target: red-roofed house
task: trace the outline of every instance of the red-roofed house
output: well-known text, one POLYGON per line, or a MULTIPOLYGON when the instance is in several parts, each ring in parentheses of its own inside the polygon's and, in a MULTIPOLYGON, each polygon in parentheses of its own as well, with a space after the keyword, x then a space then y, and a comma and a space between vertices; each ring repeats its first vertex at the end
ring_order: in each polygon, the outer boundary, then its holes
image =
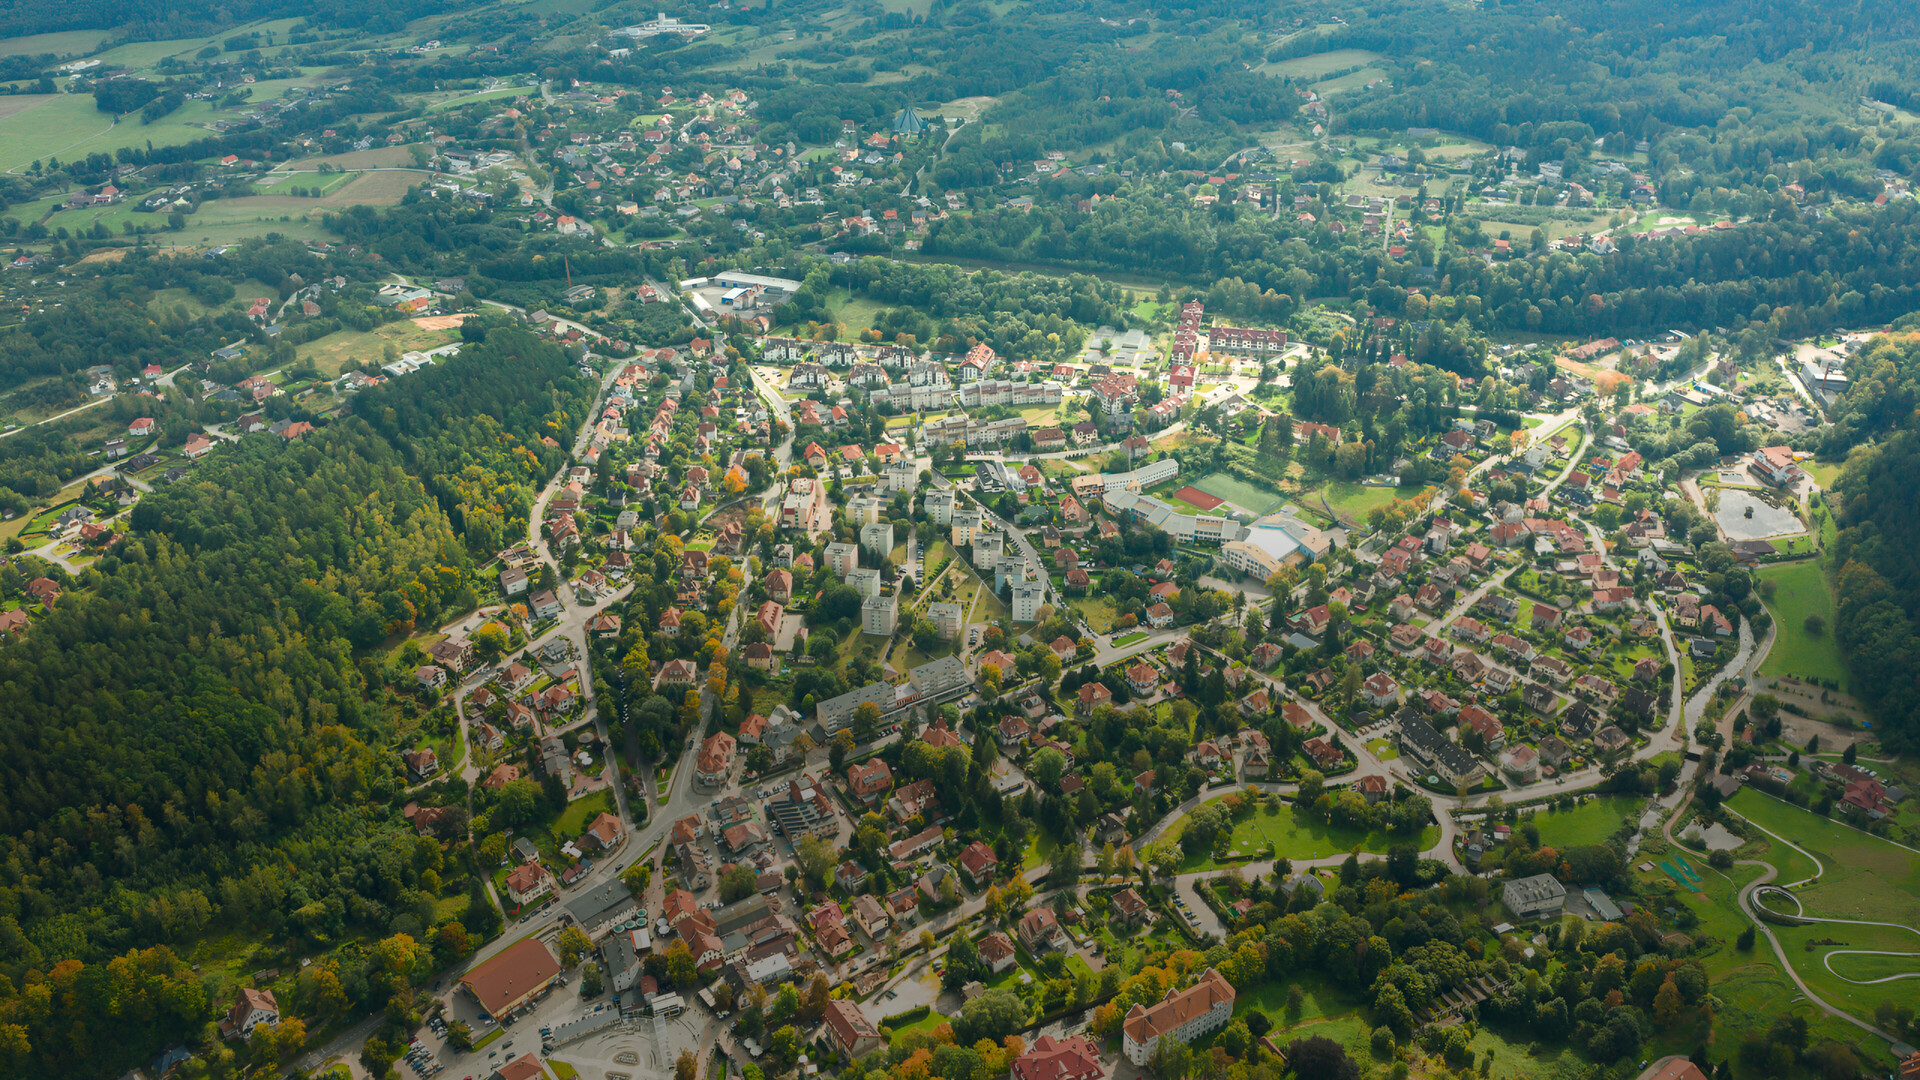
POLYGON ((1027 1052, 1013 1062, 1012 1069, 1015 1080, 1098 1080, 1105 1075, 1098 1047, 1084 1036, 1055 1037, 1042 1034, 1027 1052))
POLYGON ((280 1018, 276 999, 270 990, 245 987, 238 989, 233 1003, 218 1025, 224 1039, 249 1038, 259 1024, 276 1025, 280 1018))
POLYGON ((844 999, 834 999, 827 1003, 824 1024, 829 1041, 840 1054, 849 1059, 857 1059, 885 1045, 885 1041, 878 1029, 863 1014, 856 1003, 844 999))

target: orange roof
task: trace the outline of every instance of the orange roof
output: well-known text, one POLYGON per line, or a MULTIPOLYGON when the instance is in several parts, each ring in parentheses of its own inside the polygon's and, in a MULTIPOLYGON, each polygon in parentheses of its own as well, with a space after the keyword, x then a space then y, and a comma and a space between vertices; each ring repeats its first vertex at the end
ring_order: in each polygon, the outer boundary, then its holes
POLYGON ((1193 987, 1178 993, 1170 991, 1163 1001, 1149 1008, 1136 1005, 1129 1011, 1123 1026, 1126 1036, 1136 1042, 1145 1042, 1178 1028, 1210 1011, 1223 1001, 1230 1006, 1237 994, 1230 983, 1213 968, 1209 968, 1193 987))
POLYGON ((460 981, 481 1005, 496 1016, 547 984, 560 972, 559 964, 546 944, 536 937, 519 941, 464 976, 460 981))

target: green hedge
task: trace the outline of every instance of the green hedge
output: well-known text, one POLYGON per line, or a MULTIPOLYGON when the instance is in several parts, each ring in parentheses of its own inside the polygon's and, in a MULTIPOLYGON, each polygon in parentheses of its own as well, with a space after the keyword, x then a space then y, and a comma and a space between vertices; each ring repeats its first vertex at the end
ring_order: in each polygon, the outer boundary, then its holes
POLYGON ((911 1024, 925 1018, 931 1011, 930 1006, 925 1005, 886 1017, 880 1022, 880 1026, 896 1029, 903 1026, 911 1024))

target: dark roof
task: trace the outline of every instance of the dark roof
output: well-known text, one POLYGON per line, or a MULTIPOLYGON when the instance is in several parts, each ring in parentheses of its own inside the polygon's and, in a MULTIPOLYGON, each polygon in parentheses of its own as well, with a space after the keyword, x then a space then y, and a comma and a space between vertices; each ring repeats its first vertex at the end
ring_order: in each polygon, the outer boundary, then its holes
POLYGON ((565 910, 577 925, 590 926, 597 922, 609 911, 622 906, 633 907, 636 903, 629 888, 620 880, 616 878, 579 895, 566 903, 565 910))
POLYGON ((1422 755, 1441 764, 1456 775, 1471 773, 1477 766, 1475 759, 1466 750, 1447 738, 1431 725, 1426 718, 1408 707, 1404 707, 1395 715, 1400 727, 1401 739, 1408 743, 1422 755))
POLYGON ((1654 714, 1657 703, 1653 695, 1638 687, 1630 687, 1623 695, 1620 701, 1620 705, 1630 711, 1643 717, 1650 717, 1654 714))

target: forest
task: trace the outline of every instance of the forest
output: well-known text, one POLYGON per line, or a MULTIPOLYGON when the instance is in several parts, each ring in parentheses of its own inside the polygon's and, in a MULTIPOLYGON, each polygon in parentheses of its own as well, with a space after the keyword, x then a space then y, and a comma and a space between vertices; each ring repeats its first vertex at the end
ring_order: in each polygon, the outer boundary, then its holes
POLYGON ((1920 305, 1920 208, 1910 201, 1871 210, 1839 210, 1817 221, 1792 215, 1737 229, 1655 240, 1622 238, 1618 256, 1548 251, 1498 262, 1434 249, 1419 240, 1406 261, 1337 240, 1323 229, 1299 236, 1258 213, 1168 209, 1158 198, 1104 201, 1092 215, 1004 211, 938 222, 924 249, 931 254, 1049 263, 1070 269, 1144 271, 1182 280, 1237 278, 1278 295, 1286 312, 1312 299, 1364 300, 1381 313, 1467 322, 1473 327, 1581 336, 1630 336, 1667 328, 1768 324, 1776 337, 1802 336, 1834 327, 1889 320, 1920 305), (1433 295, 1409 297, 1406 286, 1429 282, 1433 295))
MULTIPOLYGON (((217 257, 165 256, 141 246, 116 263, 95 263, 76 268, 60 303, 31 312, 22 322, 0 331, 0 391, 33 381, 69 379, 96 365, 107 366, 122 383, 152 363, 168 371, 202 359, 224 344, 263 339, 244 312, 228 306, 236 297, 235 281, 271 282, 279 288, 276 304, 304 283, 319 279, 323 262, 301 244, 272 235, 235 245, 217 257), (169 304, 157 296, 164 289, 182 290, 209 311, 194 315, 184 304, 169 304)), ((371 272, 346 266, 335 272, 358 277, 371 272)), ((69 251, 80 253, 77 240, 69 251)))
POLYGON ((1077 353, 1091 327, 1126 324, 1121 289, 1079 274, 1064 279, 1029 273, 1010 275, 990 270, 969 272, 952 265, 899 263, 880 258, 863 258, 834 267, 818 260, 806 274, 802 288, 775 313, 783 324, 829 319, 824 299, 832 287, 843 287, 891 306, 876 321, 889 339, 904 333, 920 344, 948 352, 965 350, 970 343, 985 342, 1002 355, 1060 360, 1077 353))
POLYGON ((133 951, 189 943, 221 927, 316 947, 353 933, 416 935, 432 924, 441 877, 418 857, 415 836, 389 809, 403 781, 396 758, 381 749, 408 685, 365 650, 475 606, 472 557, 449 513, 472 521, 496 510, 471 504, 550 466, 529 451, 563 419, 576 424, 589 393, 561 348, 506 330, 445 364, 394 384, 370 420, 344 418, 293 443, 249 439, 136 506, 128 539, 92 567, 64 581, 65 596, 25 638, 0 653, 0 863, 0 1027, 17 1076, 116 1072, 156 1051, 165 1016, 144 1014, 127 1029, 137 1040, 100 1039, 37 1006, 32 986, 125 963, 167 965, 159 955, 133 951), (458 486, 430 491, 419 476, 461 452, 471 461, 458 486))
POLYGON ((1850 385, 1833 432, 1841 446, 1871 436, 1880 440, 1851 450, 1837 485, 1839 537, 1834 552, 1837 609, 1834 630, 1856 679, 1857 693, 1874 711, 1889 747, 1909 751, 1920 742, 1920 557, 1911 538, 1920 534, 1920 503, 1913 498, 1920 482, 1920 336, 1908 334, 1876 339, 1849 362, 1850 385))
POLYGON ((452 0, 409 0, 398 4, 356 0, 185 0, 136 0, 128 4, 103 5, 82 0, 6 0, 0 3, 0 37, 13 37, 79 29, 116 29, 128 40, 139 41, 206 35, 236 24, 264 18, 301 17, 313 25, 363 28, 375 32, 398 29, 405 21, 454 7, 452 0))

